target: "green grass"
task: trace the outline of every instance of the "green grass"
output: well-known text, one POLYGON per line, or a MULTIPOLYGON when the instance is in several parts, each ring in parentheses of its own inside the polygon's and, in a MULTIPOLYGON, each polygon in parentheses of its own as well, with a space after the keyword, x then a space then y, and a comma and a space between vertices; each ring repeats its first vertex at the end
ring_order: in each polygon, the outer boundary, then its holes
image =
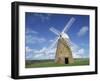
POLYGON ((55 60, 26 60, 26 65, 25 66, 26 68, 30 68, 43 67, 54 67, 67 66, 78 66, 89 65, 89 59, 87 58, 80 58, 82 59, 76 58, 78 59, 74 59, 74 63, 70 64, 58 64, 53 61, 55 60))

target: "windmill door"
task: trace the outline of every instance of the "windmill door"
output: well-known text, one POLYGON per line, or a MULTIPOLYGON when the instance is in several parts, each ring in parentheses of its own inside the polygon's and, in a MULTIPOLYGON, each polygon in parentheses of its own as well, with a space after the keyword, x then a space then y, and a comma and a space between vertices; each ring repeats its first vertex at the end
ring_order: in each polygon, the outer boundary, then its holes
POLYGON ((68 62, 68 58, 66 56, 65 60, 65 64, 66 64, 70 63, 68 62))

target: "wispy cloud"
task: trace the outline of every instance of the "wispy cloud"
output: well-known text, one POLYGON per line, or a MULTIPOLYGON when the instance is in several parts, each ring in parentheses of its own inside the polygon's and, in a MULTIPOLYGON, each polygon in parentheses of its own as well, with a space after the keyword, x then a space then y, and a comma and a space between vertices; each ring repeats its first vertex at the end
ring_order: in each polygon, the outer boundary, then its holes
POLYGON ((34 51, 33 50, 27 46, 26 47, 25 49, 27 53, 34 51))
MULTIPOLYGON (((48 48, 47 47, 43 47, 40 49, 35 49, 29 48, 27 45, 26 47, 27 59, 39 60, 42 59, 55 59, 56 51, 56 46, 53 48, 48 50, 48 48), (29 59, 29 57, 30 57, 30 58, 29 59)), ((72 53, 74 58, 82 58, 89 57, 85 55, 86 53, 85 49, 80 47, 75 44, 72 46, 71 47, 72 53)))
POLYGON ((52 40, 49 40, 49 42, 53 42, 55 40, 50 39, 52 40))
POLYGON ((43 59, 41 58, 48 59, 54 59, 55 58, 56 48, 53 48, 48 50, 48 48, 44 47, 39 50, 35 50, 34 53, 38 55, 34 56, 38 58, 39 59, 43 59), (45 53, 46 52, 48 53, 45 53))
POLYGON ((77 54, 83 55, 85 52, 86 51, 82 48, 78 50, 77 54))
POLYGON ((72 43, 71 47, 72 53, 74 58, 82 58, 87 57, 86 54, 86 53, 85 49, 81 47, 74 43, 72 43))
MULTIPOLYGON (((55 59, 55 55, 56 55, 56 46, 54 48, 48 50, 48 48, 47 47, 43 47, 41 49, 32 49, 26 46, 26 52, 27 54, 30 54, 32 60, 33 59, 33 60, 40 60, 40 59, 55 59), (46 53, 45 52, 46 52, 46 53)), ((88 56, 85 55, 85 49, 84 48, 82 48, 76 45, 76 44, 73 44, 73 46, 71 46, 72 53, 74 58, 83 58, 88 56)), ((29 56, 28 56, 29 57, 29 56)), ((30 58, 29 59, 30 59, 30 58)))
POLYGON ((46 55, 45 51, 48 49, 45 47, 41 48, 40 50, 34 49, 32 49, 27 46, 26 47, 26 58, 27 60, 31 59, 35 60, 46 59, 54 59, 55 57, 55 49, 50 49, 46 55))
POLYGON ((75 52, 73 52, 74 59, 75 58, 82 58, 86 55, 84 55, 85 51, 83 48, 81 48, 75 52))
POLYGON ((26 28, 25 34, 38 34, 38 32, 30 29, 28 28, 26 28))
MULTIPOLYGON (((87 52, 88 48, 86 48, 83 46, 75 43, 71 41, 71 47, 70 45, 72 53, 74 58, 85 58, 89 57, 88 54, 89 56, 88 50, 87 52)), ((84 44, 84 43, 83 42, 83 44, 84 44)))
POLYGON ((88 30, 88 28, 89 27, 85 26, 81 28, 77 34, 78 36, 82 36, 86 34, 88 30))
POLYGON ((48 48, 44 47, 39 50, 35 50, 34 53, 40 54, 38 53, 44 53, 47 49, 48 48))
POLYGON ((26 35, 26 43, 29 44, 42 43, 46 41, 46 39, 42 37, 29 35, 26 35))
POLYGON ((25 49, 25 56, 26 60, 31 60, 33 56, 33 54, 32 54, 34 50, 35 49, 33 49, 28 46, 26 46, 25 49))
POLYGON ((43 37, 39 36, 39 33, 37 31, 27 28, 26 29, 26 33, 25 31, 26 36, 25 34, 26 38, 25 36, 26 44, 30 44, 41 43, 45 42, 47 40, 43 37))
POLYGON ((37 13, 35 14, 34 15, 41 19, 42 22, 48 21, 50 19, 51 15, 52 14, 44 14, 46 15, 37 13))

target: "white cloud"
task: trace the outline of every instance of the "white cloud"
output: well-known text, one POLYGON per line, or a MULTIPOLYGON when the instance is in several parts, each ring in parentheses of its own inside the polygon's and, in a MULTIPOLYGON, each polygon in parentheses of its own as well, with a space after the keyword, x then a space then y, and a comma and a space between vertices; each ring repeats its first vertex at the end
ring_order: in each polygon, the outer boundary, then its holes
POLYGON ((43 53, 47 50, 46 47, 44 47, 39 50, 35 50, 34 53, 39 53, 37 54, 42 53, 43 53))
POLYGON ((71 50, 75 52, 80 48, 77 44, 73 43, 71 43, 71 50))
MULTIPOLYGON (((30 56, 29 60, 30 58, 35 60, 44 59, 55 59, 56 52, 56 48, 49 49, 49 50, 45 47, 41 48, 40 50, 34 49, 32 49, 28 47, 26 47, 26 51, 28 52, 26 52, 28 56, 30 53, 31 58, 30 56), (44 52, 48 51, 47 52, 47 53, 44 52)), ((83 48, 77 48, 79 49, 75 48, 73 49, 75 50, 72 50, 73 57, 76 58, 83 58, 88 57, 84 55, 85 51, 83 48)))
POLYGON ((82 58, 81 55, 80 55, 73 53, 73 57, 76 58, 82 58))
POLYGON ((76 53, 81 55, 85 53, 85 50, 82 48, 78 50, 79 51, 76 53))
POLYGON ((72 50, 73 56, 75 58, 82 58, 86 55, 83 54, 85 54, 85 50, 82 48, 78 48, 80 49, 72 50))
POLYGON ((26 46, 25 49, 25 54, 26 52, 25 57, 27 60, 32 59, 33 54, 32 56, 32 54, 34 50, 35 49, 32 49, 28 46, 26 46))
POLYGON ((82 48, 76 44, 74 43, 72 43, 71 47, 72 53, 74 58, 81 58, 85 57, 85 50, 86 49, 82 48))
POLYGON ((39 59, 54 59, 55 58, 55 51, 57 50, 54 48, 49 50, 46 47, 44 47, 38 50, 38 49, 33 49, 28 46, 26 46, 25 52, 26 51, 26 57, 25 57, 28 60, 29 59, 39 60, 39 59), (47 51, 47 53, 45 53, 47 51), (48 51, 47 50, 48 50, 48 51))
POLYGON ((27 53, 32 51, 32 49, 27 46, 26 47, 25 49, 27 53))
POLYGON ((82 36, 86 34, 88 30, 88 28, 89 27, 85 26, 81 28, 77 34, 78 36, 82 36))
POLYGON ((34 55, 35 60, 36 58, 39 59, 44 56, 42 55, 44 54, 38 54, 34 55))
POLYGON ((56 48, 51 49, 49 50, 45 47, 44 47, 39 50, 35 50, 35 48, 32 52, 32 55, 34 55, 30 58, 38 60, 39 59, 54 59, 55 58, 56 48), (47 52, 47 53, 46 54, 46 52, 47 52))
POLYGON ((26 43, 29 44, 29 43, 32 44, 38 43, 42 43, 46 41, 46 39, 42 37, 29 35, 26 35, 26 43))
MULTIPOLYGON (((38 50, 39 49, 32 49, 26 46, 26 48, 27 52, 25 53, 29 53, 31 55, 31 59, 35 59, 33 60, 38 59, 36 60, 43 59, 55 59, 56 51, 56 45, 55 47, 48 50, 48 48, 46 47, 42 47, 42 48, 38 50)), ((72 53, 74 58, 82 58, 87 57, 85 54, 85 49, 80 47, 74 43, 73 43, 72 47, 71 45, 72 53)))
POLYGON ((44 55, 43 50, 45 48, 39 49, 41 50, 33 49, 32 49, 27 46, 26 47, 26 51, 25 49, 26 53, 26 57, 25 57, 28 61, 28 59, 32 59, 36 60, 46 58, 44 55))
MULTIPOLYGON (((55 59, 56 52, 56 48, 49 49, 49 50, 45 47, 41 48, 40 50, 36 50, 32 53, 36 54, 34 56, 35 59, 55 59), (47 51, 47 53, 44 52, 47 51)), ((85 52, 84 48, 83 48, 77 47, 79 48, 74 48, 74 50, 72 50, 73 57, 76 58, 81 58, 88 57, 84 55, 85 53, 85 52)))
POLYGON ((50 39, 52 40, 49 40, 49 42, 53 42, 55 40, 50 39))
POLYGON ((46 14, 44 15, 42 14, 37 13, 35 14, 34 15, 41 19, 42 22, 47 21, 50 19, 51 14, 46 14))
POLYGON ((42 37, 40 37, 38 32, 30 29, 28 28, 26 28, 26 33, 25 31, 26 36, 25 34, 26 38, 25 36, 26 42, 27 44, 31 43, 30 44, 38 43, 42 43, 46 41, 46 39, 42 37))
POLYGON ((27 27, 25 33, 28 34, 38 34, 38 32, 34 30, 32 30, 28 28, 27 27))

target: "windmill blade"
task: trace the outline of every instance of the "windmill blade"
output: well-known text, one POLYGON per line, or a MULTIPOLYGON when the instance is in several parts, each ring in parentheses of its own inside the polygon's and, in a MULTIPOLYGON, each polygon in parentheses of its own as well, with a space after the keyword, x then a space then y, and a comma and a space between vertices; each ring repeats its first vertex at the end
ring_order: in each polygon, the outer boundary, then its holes
POLYGON ((59 38, 58 36, 51 45, 45 52, 46 55, 49 51, 50 50, 54 47, 57 42, 59 38))
POLYGON ((68 39, 66 39, 66 42, 69 47, 73 46, 72 45, 72 42, 68 39))
POLYGON ((79 46, 73 42, 69 39, 68 40, 68 45, 69 43, 71 48, 73 51, 73 48, 79 49, 79 46))
POLYGON ((68 30, 74 22, 75 20, 75 18, 73 16, 66 25, 62 32, 63 32, 63 33, 68 31, 68 30))
POLYGON ((71 46, 75 45, 77 45, 70 40, 71 39, 66 39, 67 44, 71 47, 71 46))
POLYGON ((54 41, 49 48, 50 49, 52 49, 57 42, 59 38, 58 36, 54 41))
POLYGON ((51 31, 57 35, 59 36, 60 32, 56 29, 52 27, 51 26, 50 31, 51 31))
POLYGON ((66 41, 69 46, 71 46, 71 44, 69 40, 67 38, 66 41))

